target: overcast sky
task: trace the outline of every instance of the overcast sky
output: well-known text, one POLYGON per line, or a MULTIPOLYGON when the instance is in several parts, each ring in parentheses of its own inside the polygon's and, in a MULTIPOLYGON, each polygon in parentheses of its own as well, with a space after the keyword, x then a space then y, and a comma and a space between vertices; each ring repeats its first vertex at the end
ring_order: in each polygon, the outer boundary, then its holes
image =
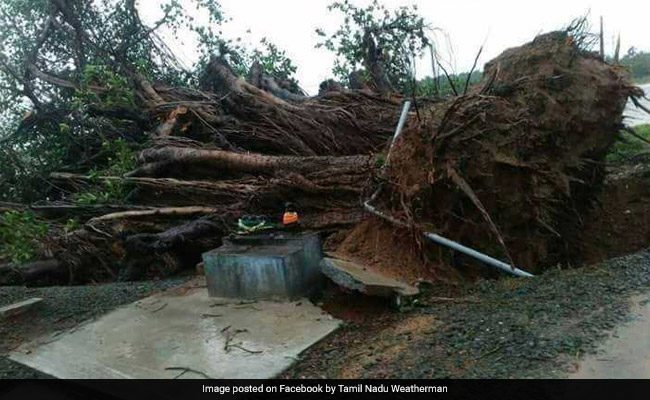
MULTIPOLYGON (((630 46, 650 51, 650 1, 616 0, 544 0, 540 1, 506 0, 382 0, 383 4, 390 8, 417 3, 421 15, 434 27, 442 30, 448 38, 439 34, 437 41, 454 69, 458 72, 469 70, 480 46, 486 43, 479 64, 483 64, 507 48, 519 45, 531 40, 536 34, 564 27, 574 18, 589 13, 592 28, 596 31, 601 14, 605 22, 606 52, 613 53, 616 34, 621 33, 621 51, 625 53, 630 46)), ((316 94, 320 82, 332 76, 333 54, 323 49, 314 49, 317 39, 314 29, 320 27, 331 33, 340 25, 341 17, 328 11, 326 7, 332 0, 220 0, 224 13, 234 21, 223 26, 224 35, 231 38, 242 37, 244 43, 257 44, 262 37, 266 37, 285 50, 298 67, 297 76, 301 86, 311 94, 316 94)), ((146 21, 160 17, 159 0, 143 0, 140 4, 140 9, 146 21)), ((188 65, 197 59, 191 42, 171 46, 188 65)), ((428 75, 431 70, 431 64, 427 56, 417 66, 418 76, 428 75)), ((357 5, 367 5, 370 0, 350 0, 357 5)))

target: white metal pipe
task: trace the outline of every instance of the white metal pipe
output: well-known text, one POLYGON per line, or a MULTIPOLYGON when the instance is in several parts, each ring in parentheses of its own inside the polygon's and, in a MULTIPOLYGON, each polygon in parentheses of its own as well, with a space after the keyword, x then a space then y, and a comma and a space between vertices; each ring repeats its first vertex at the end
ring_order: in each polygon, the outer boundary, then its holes
POLYGON ((391 141, 384 166, 388 165, 389 159, 395 142, 399 136, 406 122, 411 103, 408 99, 404 104, 401 113, 394 135, 391 141))
MULTIPOLYGON (((487 264, 519 277, 534 277, 534 275, 491 257, 461 244, 431 232, 423 232, 423 235, 427 238, 441 245, 455 250, 474 258, 487 264)), ((367 211, 376 215, 396 225, 404 227, 408 227, 407 224, 383 213, 370 204, 379 194, 381 190, 377 190, 370 199, 364 203, 364 207, 367 211)))
POLYGON ((437 243, 453 249, 476 259, 490 265, 505 271, 513 275, 521 277, 533 277, 534 275, 486 255, 475 250, 443 237, 431 232, 424 232, 424 236, 437 243))

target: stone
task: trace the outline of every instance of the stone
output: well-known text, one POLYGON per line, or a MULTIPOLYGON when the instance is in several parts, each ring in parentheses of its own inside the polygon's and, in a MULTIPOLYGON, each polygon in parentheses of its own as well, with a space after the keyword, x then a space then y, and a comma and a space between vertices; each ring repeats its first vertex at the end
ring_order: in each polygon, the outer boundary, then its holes
POLYGON ((30 309, 44 300, 41 298, 31 298, 26 300, 5 306, 0 308, 0 319, 6 318, 18 315, 28 311, 30 309))
POLYGON ((397 296, 406 297, 417 295, 420 291, 415 287, 375 272, 366 267, 350 262, 326 257, 320 262, 321 271, 335 283, 348 289, 358 291, 367 295, 383 297, 393 297, 397 296))

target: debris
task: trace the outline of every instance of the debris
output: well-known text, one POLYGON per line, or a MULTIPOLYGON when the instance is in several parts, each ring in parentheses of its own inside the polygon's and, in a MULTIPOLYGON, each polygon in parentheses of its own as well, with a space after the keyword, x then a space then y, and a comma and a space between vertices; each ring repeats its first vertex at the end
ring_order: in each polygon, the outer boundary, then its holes
POLYGON ((233 331, 229 330, 230 326, 228 326, 221 331, 224 332, 225 341, 224 346, 224 350, 226 353, 229 352, 231 348, 238 348, 247 352, 255 354, 262 353, 262 351, 254 351, 247 349, 243 347, 241 342, 234 344, 232 342, 237 335, 241 333, 245 333, 248 332, 248 329, 237 329, 233 331))
POLYGON ((217 317, 221 317, 224 315, 220 314, 213 314, 205 313, 200 316, 203 318, 217 317))
POLYGON ((324 258, 321 262, 321 271, 328 277, 337 284, 351 290, 355 290, 371 296, 390 297, 398 296, 403 297, 415 296, 420 292, 417 288, 407 284, 374 272, 365 267, 349 262, 331 258, 324 258))
POLYGON ((244 347, 240 344, 230 344, 228 347, 228 349, 233 348, 237 348, 249 353, 254 354, 259 354, 264 352, 260 350, 250 350, 244 347))
POLYGON ((169 304, 165 303, 160 306, 160 307, 155 309, 151 311, 151 313, 155 313, 159 311, 160 311, 166 307, 167 307, 167 305, 169 304))
POLYGON ((178 371, 176 370, 183 371, 172 379, 177 379, 189 372, 191 372, 202 376, 207 379, 215 379, 200 371, 185 367, 168 367, 164 370, 178 371))

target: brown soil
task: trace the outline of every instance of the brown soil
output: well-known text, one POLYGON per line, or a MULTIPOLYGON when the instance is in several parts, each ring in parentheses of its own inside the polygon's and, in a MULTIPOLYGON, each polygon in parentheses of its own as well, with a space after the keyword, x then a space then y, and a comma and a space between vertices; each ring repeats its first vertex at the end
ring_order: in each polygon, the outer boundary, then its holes
POLYGON ((442 258, 443 250, 438 248, 439 257, 433 260, 426 257, 427 252, 421 252, 417 245, 425 246, 429 249, 432 245, 421 240, 414 239, 413 234, 405 229, 397 229, 391 225, 373 218, 369 218, 356 226, 339 245, 336 251, 332 255, 341 259, 359 263, 392 278, 399 279, 411 284, 420 281, 451 281, 459 279, 459 274, 451 268, 445 266, 442 258))
POLYGON ((613 168, 609 173, 605 187, 593 209, 584 218, 583 245, 582 252, 585 263, 589 264, 599 262, 614 257, 641 250, 650 244, 650 166, 642 164, 634 165, 620 165, 613 168))
POLYGON ((556 265, 579 264, 587 255, 589 244, 583 243, 585 218, 598 218, 598 214, 589 216, 593 203, 603 188, 604 158, 614 142, 622 122, 622 113, 628 97, 638 93, 617 67, 606 63, 580 47, 580 32, 553 32, 538 37, 530 43, 507 51, 486 65, 484 81, 474 91, 420 112, 418 122, 413 115, 390 155, 390 163, 383 176, 383 190, 376 202, 377 207, 387 214, 414 227, 409 230, 396 228, 373 219, 356 226, 335 252, 339 255, 408 281, 422 279, 443 281, 496 273, 467 257, 441 249, 421 237, 421 231, 432 231, 533 273, 556 265))
MULTIPOLYGON (((603 188, 587 209, 581 219, 582 226, 578 243, 573 245, 579 252, 571 261, 563 266, 592 264, 644 249, 650 244, 650 167, 643 164, 621 164, 608 167, 608 174, 603 188)), ((341 259, 359 263, 383 274, 412 284, 419 281, 457 282, 463 279, 471 279, 488 270, 485 266, 469 266, 455 261, 448 250, 430 243, 413 240, 413 233, 374 218, 369 218, 351 230, 343 233, 329 242, 330 254, 341 259), (425 251, 419 251, 418 244, 424 245, 425 251), (423 254, 436 256, 426 258, 423 254)), ((573 246, 566 242, 567 247, 573 246)))

